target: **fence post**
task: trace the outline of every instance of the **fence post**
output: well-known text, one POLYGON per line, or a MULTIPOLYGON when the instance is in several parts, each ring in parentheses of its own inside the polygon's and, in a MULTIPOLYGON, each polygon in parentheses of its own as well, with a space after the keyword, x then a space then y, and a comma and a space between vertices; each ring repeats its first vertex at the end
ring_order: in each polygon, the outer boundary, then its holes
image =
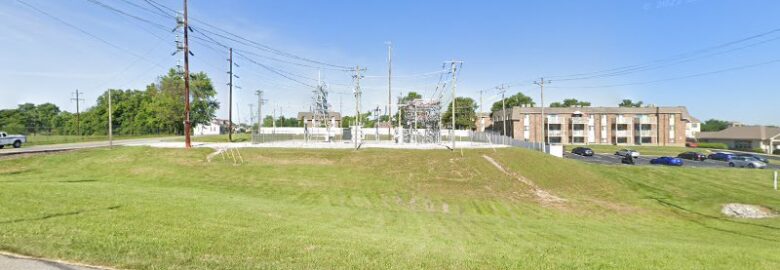
POLYGON ((778 190, 778 171, 774 171, 774 189, 777 190, 778 190))

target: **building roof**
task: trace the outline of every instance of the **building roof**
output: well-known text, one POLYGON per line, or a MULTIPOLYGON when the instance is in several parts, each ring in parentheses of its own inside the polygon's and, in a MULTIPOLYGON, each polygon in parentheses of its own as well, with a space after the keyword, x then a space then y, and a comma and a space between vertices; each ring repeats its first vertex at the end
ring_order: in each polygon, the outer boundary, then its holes
MULTIPOLYGON (((682 106, 675 106, 671 107, 545 107, 544 110, 546 114, 593 114, 643 114, 666 113, 680 113, 682 116, 682 120, 690 122, 699 123, 697 119, 690 115, 686 107, 682 106)), ((515 115, 515 113, 522 114, 541 114, 542 107, 525 107, 518 106, 511 108, 507 108, 507 117, 512 118, 519 117, 519 115, 515 115)), ((494 115, 498 112, 498 118, 502 118, 502 111, 498 110, 494 115)))
POLYGON ((780 135, 780 128, 761 126, 733 126, 724 130, 716 132, 701 132, 698 137, 701 139, 729 139, 752 140, 765 140, 780 135))

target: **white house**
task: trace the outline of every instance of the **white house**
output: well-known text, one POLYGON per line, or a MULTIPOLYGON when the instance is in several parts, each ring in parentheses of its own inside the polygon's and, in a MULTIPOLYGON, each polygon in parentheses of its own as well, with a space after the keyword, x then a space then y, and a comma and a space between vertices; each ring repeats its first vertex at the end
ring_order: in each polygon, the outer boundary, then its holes
POLYGON ((193 134, 194 136, 215 135, 226 134, 228 130, 228 124, 229 124, 228 120, 213 119, 210 123, 206 125, 200 124, 195 126, 193 134))

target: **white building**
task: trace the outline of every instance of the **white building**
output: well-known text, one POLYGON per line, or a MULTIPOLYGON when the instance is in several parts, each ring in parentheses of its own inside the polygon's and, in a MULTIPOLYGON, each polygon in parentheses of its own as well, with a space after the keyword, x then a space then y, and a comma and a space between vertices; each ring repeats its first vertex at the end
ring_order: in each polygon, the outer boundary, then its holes
POLYGON ((686 127, 685 131, 686 135, 686 138, 691 139, 696 139, 700 133, 701 131, 701 122, 696 118, 691 116, 688 122, 686 122, 686 127))
POLYGON ((194 136, 215 135, 226 134, 228 130, 228 126, 229 122, 227 120, 214 119, 210 123, 206 125, 200 124, 195 126, 193 134, 194 136))

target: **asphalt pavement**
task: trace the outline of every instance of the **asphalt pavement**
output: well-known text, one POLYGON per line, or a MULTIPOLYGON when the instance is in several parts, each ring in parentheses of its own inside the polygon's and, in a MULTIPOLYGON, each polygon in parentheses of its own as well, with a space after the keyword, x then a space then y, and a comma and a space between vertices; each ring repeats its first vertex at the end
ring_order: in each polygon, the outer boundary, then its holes
MULTIPOLYGON (((590 157, 577 155, 573 154, 569 152, 565 152, 563 157, 578 160, 590 163, 613 165, 624 165, 621 163, 622 157, 612 154, 597 153, 590 157)), ((683 159, 683 166, 686 167, 715 168, 728 168, 728 162, 713 160, 696 161, 683 159)), ((656 165, 650 164, 650 160, 659 157, 657 156, 641 156, 635 159, 636 165, 645 166, 666 166, 664 165, 656 165)), ((780 169, 778 165, 769 164, 767 169, 780 169)))
POLYGON ((7 270, 96 270, 101 269, 91 267, 75 265, 66 263, 32 258, 11 256, 3 254, 0 254, 0 269, 7 270))
MULTIPOLYGON (((63 151, 92 148, 109 147, 109 141, 95 141, 93 142, 85 142, 61 144, 25 146, 23 144, 21 148, 13 148, 7 147, 0 150, 0 156, 4 156, 22 154, 42 153, 63 151)), ((113 146, 134 145, 141 145, 173 140, 179 137, 162 137, 158 138, 147 138, 135 139, 113 140, 113 146)))

